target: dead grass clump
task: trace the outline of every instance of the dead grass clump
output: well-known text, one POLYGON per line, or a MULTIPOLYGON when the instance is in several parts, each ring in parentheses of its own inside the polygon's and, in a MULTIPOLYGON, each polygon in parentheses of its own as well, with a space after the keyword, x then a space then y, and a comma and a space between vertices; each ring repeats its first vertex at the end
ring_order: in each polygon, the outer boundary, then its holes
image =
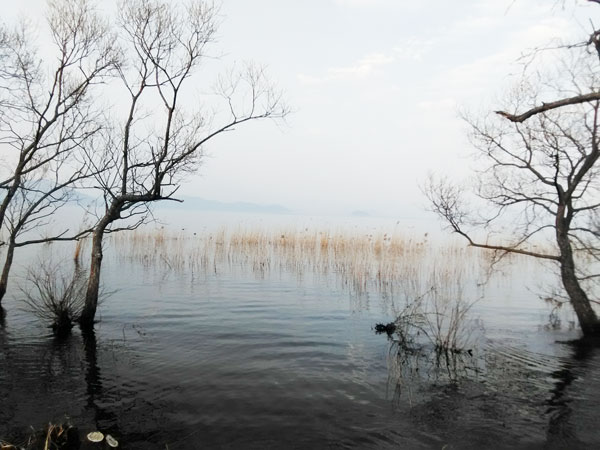
POLYGON ((26 442, 21 445, 16 446, 7 442, 0 441, 0 450, 77 450, 82 446, 77 428, 67 423, 63 424, 54 424, 50 423, 41 431, 37 431, 33 430, 31 435, 28 437, 26 442))

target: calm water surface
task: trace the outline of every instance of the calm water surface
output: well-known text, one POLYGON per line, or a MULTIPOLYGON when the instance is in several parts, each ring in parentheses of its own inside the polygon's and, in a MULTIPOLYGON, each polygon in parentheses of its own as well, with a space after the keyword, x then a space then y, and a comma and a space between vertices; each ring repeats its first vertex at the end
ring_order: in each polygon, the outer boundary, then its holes
POLYGON ((556 343, 579 335, 566 324, 560 331, 547 329, 548 308, 522 286, 520 276, 527 278, 527 267, 491 283, 485 298, 478 302, 470 314, 479 331, 472 353, 439 360, 428 346, 411 353, 372 329, 374 324, 391 320, 397 299, 375 292, 356 293, 330 278, 282 270, 261 273, 238 264, 202 271, 170 270, 119 256, 113 244, 105 260, 104 284, 118 289, 100 307, 100 320, 95 335, 84 337, 77 331, 67 340, 57 341, 30 314, 20 310, 16 288, 5 302, 7 314, 0 328, 0 439, 21 441, 31 426, 39 428, 49 421, 68 418, 84 432, 99 429, 118 437, 124 449, 300 448, 465 449, 496 448, 600 448, 598 406, 600 399, 600 351, 556 343))

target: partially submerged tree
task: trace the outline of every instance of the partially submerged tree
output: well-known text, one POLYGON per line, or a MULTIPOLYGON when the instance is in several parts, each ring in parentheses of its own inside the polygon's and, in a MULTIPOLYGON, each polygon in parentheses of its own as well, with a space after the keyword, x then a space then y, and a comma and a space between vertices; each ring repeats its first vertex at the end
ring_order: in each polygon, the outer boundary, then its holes
POLYGON ((93 233, 90 271, 85 305, 80 322, 82 329, 92 329, 96 312, 103 254, 102 245, 105 232, 134 228, 147 221, 150 203, 161 200, 176 200, 174 196, 184 176, 198 168, 207 142, 245 122, 270 118, 283 118, 288 112, 279 94, 266 78, 261 68, 250 66, 238 73, 234 72, 218 81, 218 92, 224 100, 226 116, 218 126, 214 124, 221 116, 207 118, 203 113, 186 111, 190 104, 197 105, 201 103, 201 98, 190 99, 190 88, 194 87, 194 77, 200 64, 205 58, 207 45, 214 39, 216 7, 206 1, 196 0, 185 5, 158 0, 133 0, 121 2, 120 10, 119 35, 126 63, 121 69, 120 77, 127 103, 125 116, 119 119, 116 110, 112 117, 111 132, 106 134, 102 153, 89 153, 89 159, 100 165, 110 162, 112 169, 98 172, 97 185, 101 190, 105 203, 93 233))
POLYGON ((39 179, 28 182, 24 176, 21 186, 14 196, 7 209, 4 222, 4 233, 7 237, 4 243, 5 256, 0 275, 0 304, 6 292, 15 251, 18 248, 34 244, 48 243, 54 241, 77 240, 90 233, 91 229, 83 229, 70 233, 68 228, 63 228, 58 231, 52 226, 54 218, 58 211, 76 196, 72 187, 79 181, 83 180, 95 173, 79 168, 62 179, 62 173, 57 168, 53 168, 56 179, 39 179))
POLYGON ((56 211, 72 198, 72 188, 106 168, 91 165, 82 155, 94 136, 101 130, 99 104, 91 102, 93 87, 104 82, 115 68, 118 58, 107 24, 98 16, 89 0, 49 1, 47 18, 52 40, 52 51, 43 61, 39 54, 31 25, 24 23, 12 30, 0 29, 0 144, 3 167, 0 180, 0 228, 2 235, 0 246, 5 246, 5 258, 0 277, 0 303, 5 293, 15 248, 31 244, 78 238, 84 232, 67 235, 68 229, 23 237, 25 233, 51 222, 56 211))
MULTIPOLYGON (((475 194, 488 207, 488 215, 473 212, 473 205, 468 205, 463 189, 443 179, 431 178, 425 190, 433 210, 445 220, 454 232, 464 237, 472 246, 495 251, 499 256, 515 253, 556 262, 562 283, 585 337, 600 335, 600 322, 592 304, 598 303, 597 283, 600 279, 600 92, 599 31, 595 31, 586 44, 565 47, 553 50, 560 54, 559 58, 548 61, 532 75, 530 70, 514 95, 507 111, 500 111, 480 122, 469 120, 472 130, 472 140, 483 164, 475 194), (547 250, 537 250, 533 244, 545 241, 547 250)), ((546 58, 549 50, 539 53, 546 58)))

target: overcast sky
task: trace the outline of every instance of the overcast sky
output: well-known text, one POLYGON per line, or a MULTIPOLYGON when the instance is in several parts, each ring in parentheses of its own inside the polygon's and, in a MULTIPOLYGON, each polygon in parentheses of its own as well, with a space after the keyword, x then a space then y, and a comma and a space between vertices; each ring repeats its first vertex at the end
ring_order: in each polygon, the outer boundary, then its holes
MULTIPOLYGON (((522 52, 557 39, 581 38, 588 30, 590 17, 600 21, 600 6, 582 0, 563 9, 546 0, 414 0, 222 0, 219 37, 213 52, 223 54, 220 63, 251 60, 267 65, 270 75, 284 91, 294 112, 283 126, 271 122, 253 123, 210 143, 209 155, 197 176, 188 179, 182 193, 222 201, 244 201, 264 204, 279 203, 297 211, 311 213, 363 211, 388 215, 412 216, 425 204, 419 189, 429 171, 465 177, 471 164, 465 124, 458 118, 458 110, 489 111, 498 105, 498 99, 515 80, 520 68, 515 62, 522 52)), ((18 9, 35 18, 41 13, 42 0, 2 1, 5 21, 14 16, 18 9)))

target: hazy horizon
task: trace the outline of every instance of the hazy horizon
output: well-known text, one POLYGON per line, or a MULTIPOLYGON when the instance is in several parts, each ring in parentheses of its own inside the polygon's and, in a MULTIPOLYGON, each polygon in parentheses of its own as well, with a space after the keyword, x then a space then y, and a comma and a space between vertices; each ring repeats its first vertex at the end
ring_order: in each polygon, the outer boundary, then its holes
MULTIPOLYGON (((247 124, 210 142, 200 172, 187 178, 178 194, 200 197, 220 202, 248 202, 258 204, 278 204, 308 214, 337 214, 354 211, 405 216, 424 213, 426 202, 419 188, 430 171, 460 179, 469 176, 473 162, 465 124, 459 117, 459 111, 470 111, 478 117, 498 109, 504 95, 522 71, 517 58, 535 47, 587 37, 589 17, 600 10, 587 2, 563 8, 542 1, 472 0, 452 4, 436 0, 415 3, 386 0, 312 0, 304 2, 222 0, 220 9, 217 41, 210 49, 211 58, 206 59, 200 82, 189 94, 209 94, 215 76, 236 61, 252 61, 266 65, 271 79, 283 91, 292 110, 285 123, 259 122, 247 124)), ((4 5, 4 23, 14 23, 19 15, 35 23, 43 24, 44 0, 25 0, 4 5)), ((103 9, 114 9, 114 1, 101 4, 103 9)))

